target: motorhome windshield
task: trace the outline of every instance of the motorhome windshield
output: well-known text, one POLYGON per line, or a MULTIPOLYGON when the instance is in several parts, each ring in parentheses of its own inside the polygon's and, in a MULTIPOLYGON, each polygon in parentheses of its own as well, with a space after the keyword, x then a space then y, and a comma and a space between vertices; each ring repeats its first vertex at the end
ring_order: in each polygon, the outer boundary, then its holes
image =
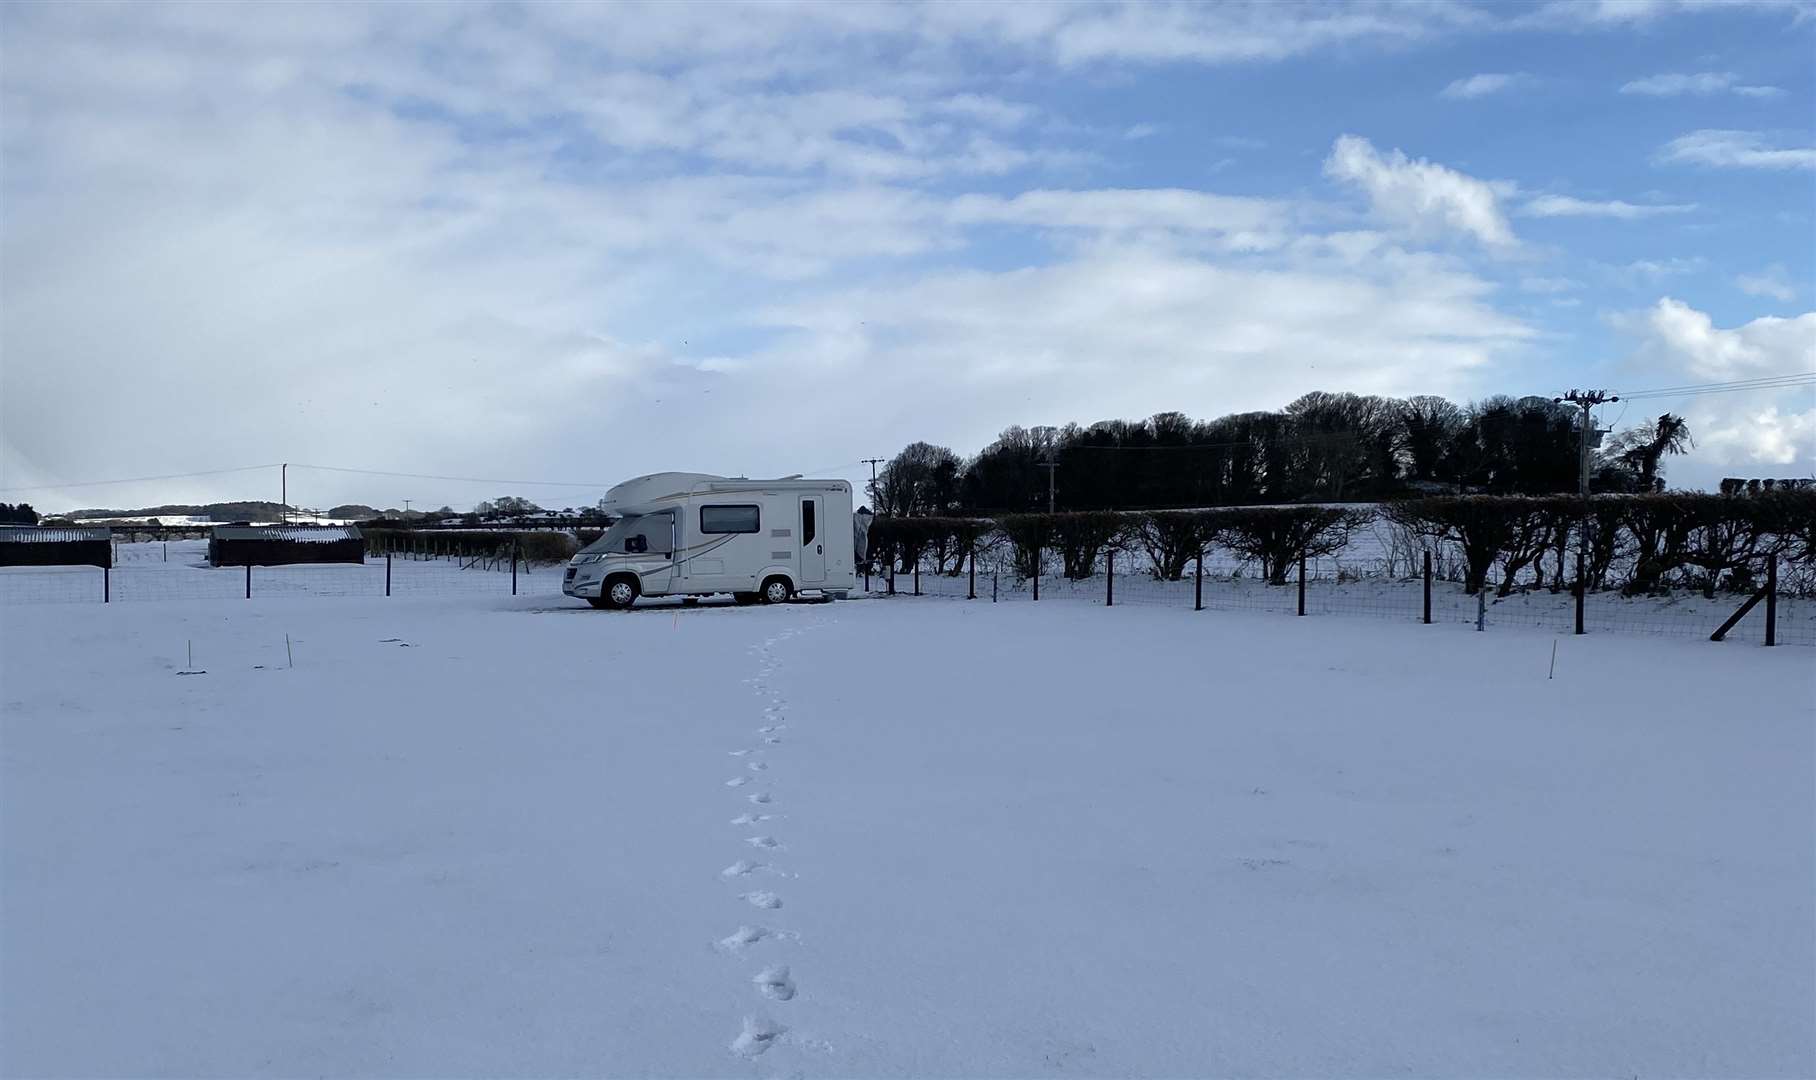
POLYGON ((582 550, 582 554, 619 553, 648 553, 669 554, 672 544, 672 510, 663 513, 627 516, 614 523, 596 540, 582 550), (633 543, 628 549, 626 541, 640 537, 641 543, 633 543))

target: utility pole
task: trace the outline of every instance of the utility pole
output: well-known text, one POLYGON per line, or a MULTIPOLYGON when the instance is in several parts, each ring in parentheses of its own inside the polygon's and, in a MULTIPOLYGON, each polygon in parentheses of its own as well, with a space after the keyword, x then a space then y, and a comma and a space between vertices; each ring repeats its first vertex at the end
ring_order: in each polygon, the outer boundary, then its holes
POLYGON ((1572 389, 1553 401, 1558 404, 1571 403, 1580 409, 1579 430, 1580 437, 1579 452, 1581 516, 1578 529, 1579 535, 1577 577, 1577 634, 1583 633, 1582 614, 1586 596, 1586 570, 1589 544, 1591 434, 1604 434, 1594 430, 1593 408, 1598 405, 1618 401, 1618 396, 1597 390, 1581 391, 1572 389))
POLYGON ((886 460, 881 458, 873 458, 869 459, 861 459, 863 463, 870 464, 872 475, 868 490, 870 498, 872 512, 879 512, 877 496, 877 466, 886 460))
POLYGON ((1573 389, 1553 401, 1558 404, 1571 403, 1581 409, 1579 462, 1580 466, 1580 495, 1586 502, 1589 496, 1591 434, 1605 434, 1594 430, 1592 410, 1595 406, 1620 400, 1618 396, 1608 394, 1603 391, 1580 391, 1573 389))
POLYGON ((402 501, 404 505, 404 516, 407 521, 410 510, 410 503, 414 500, 408 499, 403 499, 402 501))
POLYGON ((1055 513, 1055 475, 1059 464, 1055 459, 1044 462, 1040 462, 1037 466, 1047 470, 1049 479, 1048 488, 1048 514, 1055 513))
POLYGON ((287 483, 287 463, 282 463, 281 468, 281 491, 280 510, 283 522, 288 524, 287 483))

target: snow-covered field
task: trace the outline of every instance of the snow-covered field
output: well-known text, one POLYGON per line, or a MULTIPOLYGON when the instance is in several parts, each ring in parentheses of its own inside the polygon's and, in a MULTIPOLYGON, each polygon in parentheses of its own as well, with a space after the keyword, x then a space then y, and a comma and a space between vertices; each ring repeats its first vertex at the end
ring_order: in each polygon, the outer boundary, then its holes
POLYGON ((1816 691, 1805 651, 1603 635, 1583 638, 1351 618, 1298 619, 1167 606, 880 600, 773 608, 672 608, 611 615, 547 595, 246 600, 0 607, 0 1065, 16 1076, 432 1075, 945 1076, 1806 1076, 1816 1073, 1816 691))

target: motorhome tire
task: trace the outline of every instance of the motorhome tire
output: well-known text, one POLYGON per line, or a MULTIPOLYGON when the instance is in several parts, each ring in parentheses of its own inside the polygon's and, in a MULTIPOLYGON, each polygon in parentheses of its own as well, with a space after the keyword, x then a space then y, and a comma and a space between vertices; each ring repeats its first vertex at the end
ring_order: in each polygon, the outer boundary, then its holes
POLYGON ((786 578, 776 576, 765 580, 760 593, 762 602, 769 604, 776 604, 788 601, 792 595, 792 587, 786 578))
POLYGON ((620 575, 607 580, 602 589, 600 597, 593 606, 615 610, 625 610, 631 608, 640 593, 636 579, 627 575, 620 575))
POLYGON ((734 601, 739 605, 753 605, 759 602, 761 596, 756 592, 733 592, 734 601))

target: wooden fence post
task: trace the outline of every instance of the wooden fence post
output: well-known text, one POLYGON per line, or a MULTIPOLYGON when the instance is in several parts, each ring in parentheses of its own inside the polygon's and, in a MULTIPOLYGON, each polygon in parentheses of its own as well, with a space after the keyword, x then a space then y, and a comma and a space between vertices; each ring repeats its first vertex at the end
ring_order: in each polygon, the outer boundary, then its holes
POLYGON ((1575 621, 1574 628, 1574 634, 1580 636, 1585 634, 1586 585, 1584 559, 1579 551, 1577 559, 1577 571, 1574 592, 1575 621))
POLYGON ((1423 555, 1423 624, 1430 625, 1432 621, 1431 607, 1432 595, 1432 559, 1430 550, 1424 550, 1423 555))
POLYGON ((1033 600, 1038 601, 1040 597, 1039 587, 1040 583, 1041 557, 1041 549, 1037 547, 1034 553, 1033 600))
POLYGON ((1204 548, 1198 548, 1198 569, 1192 573, 1192 611, 1204 611, 1204 548))
POLYGON ((976 550, 974 545, 970 550, 969 555, 968 578, 968 594, 967 599, 976 600, 976 568, 975 564, 976 550))
POLYGON ((922 595, 920 583, 920 559, 918 555, 913 568, 913 595, 918 596, 922 595))
POLYGON ((249 562, 245 568, 245 597, 250 600, 252 593, 251 585, 252 573, 252 566, 249 562))
POLYGON ((1114 605, 1114 551, 1106 551, 1106 607, 1114 605))
POLYGON ((385 554, 385 596, 389 598, 392 594, 392 558, 391 553, 387 550, 385 554))
POLYGON ((1774 554, 1769 557, 1766 591, 1766 615, 1765 646, 1776 646, 1777 588, 1777 576, 1778 556, 1774 554))
POLYGON ((1306 563, 1303 554, 1298 561, 1297 602, 1297 615, 1303 617, 1306 613, 1306 563))
POLYGON ((104 583, 104 594, 103 598, 105 604, 110 602, 110 577, 111 567, 103 567, 104 575, 103 579, 104 583))
POLYGON ((517 595, 518 587, 517 579, 520 543, 517 538, 513 537, 512 547, 511 576, 512 596, 517 595))

